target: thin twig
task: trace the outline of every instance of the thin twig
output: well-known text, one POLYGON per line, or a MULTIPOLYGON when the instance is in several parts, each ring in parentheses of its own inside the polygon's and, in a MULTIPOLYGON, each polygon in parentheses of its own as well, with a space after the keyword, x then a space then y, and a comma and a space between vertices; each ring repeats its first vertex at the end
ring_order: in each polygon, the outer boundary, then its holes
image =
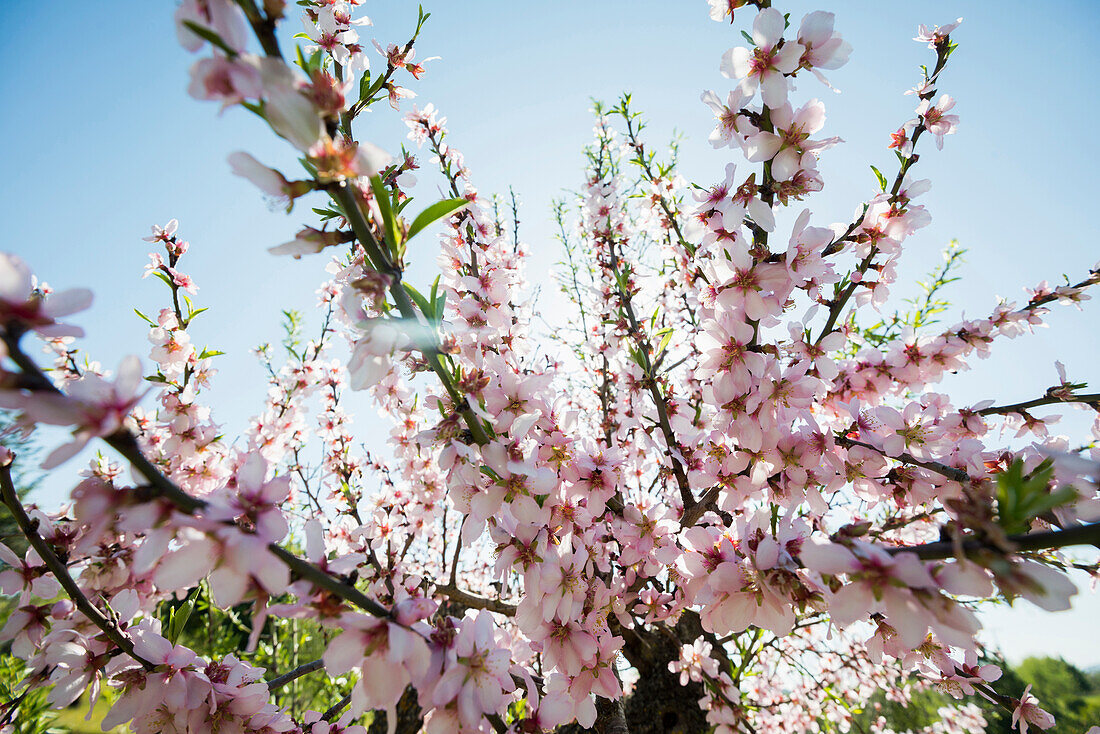
POLYGON ((1002 406, 993 406, 975 411, 979 415, 1022 413, 1032 408, 1063 403, 1081 403, 1090 405, 1096 408, 1100 408, 1100 392, 1090 394, 1075 394, 1065 397, 1058 397, 1050 395, 1028 401, 1002 406))
POLYGON ((874 451, 886 457, 908 464, 920 467, 941 475, 953 481, 964 483, 973 481, 966 471, 935 461, 918 459, 906 452, 893 456, 879 448, 867 443, 846 437, 839 437, 836 442, 842 445, 850 447, 859 447, 874 451))
POLYGON ((350 694, 343 697, 323 713, 322 718, 325 721, 330 721, 334 718, 345 708, 350 704, 351 698, 350 694))
POLYGON ((301 665, 294 669, 284 674, 270 680, 267 683, 269 691, 274 691, 300 677, 324 668, 324 662, 321 658, 301 665))

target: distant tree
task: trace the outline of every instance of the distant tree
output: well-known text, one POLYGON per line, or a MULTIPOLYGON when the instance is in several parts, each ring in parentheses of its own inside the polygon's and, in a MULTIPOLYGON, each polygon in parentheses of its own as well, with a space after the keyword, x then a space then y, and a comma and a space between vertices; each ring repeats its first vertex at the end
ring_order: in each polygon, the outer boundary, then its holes
MULTIPOLYGON (((1091 677, 1062 658, 1044 657, 1028 657, 1015 669, 1023 682, 1032 686, 1032 693, 1043 700, 1045 709, 1055 716, 1057 722, 1054 728, 1050 730, 1051 734, 1076 734, 1100 723, 1100 682, 1095 675, 1091 677)), ((1014 692, 1007 692, 1011 695, 1019 695, 1014 692)))
MULTIPOLYGON (((1087 673, 1058 657, 1028 657, 1015 668, 999 657, 989 660, 1002 668, 1002 676, 990 686, 997 694, 1019 698, 1027 686, 1031 685, 1031 692, 1041 700, 1045 709, 1055 717, 1056 723, 1047 734, 1081 734, 1100 722, 1100 670, 1087 673)), ((855 731, 867 730, 869 724, 882 716, 891 730, 898 732, 920 732, 940 720, 939 708, 954 704, 952 697, 936 688, 926 688, 915 692, 907 703, 890 700, 881 692, 874 697, 856 721, 855 731)), ((1011 724, 1011 713, 993 702, 976 700, 987 722, 985 734, 1010 734, 1015 731, 1011 724)))

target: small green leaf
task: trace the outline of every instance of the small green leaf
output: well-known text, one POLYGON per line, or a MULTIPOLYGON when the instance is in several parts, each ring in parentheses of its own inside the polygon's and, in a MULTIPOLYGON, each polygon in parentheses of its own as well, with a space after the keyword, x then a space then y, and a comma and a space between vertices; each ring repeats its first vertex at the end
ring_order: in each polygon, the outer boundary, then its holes
POLYGON ((139 310, 135 308, 134 311, 140 318, 153 327, 157 326, 156 322, 155 322, 139 310))
POLYGON ((237 56, 237 52, 226 44, 224 40, 215 32, 205 27, 188 20, 184 20, 183 23, 188 29, 200 37, 223 51, 232 58, 237 56))
POLYGON ((400 231, 392 205, 390 194, 379 176, 372 176, 370 181, 380 213, 383 219, 382 227, 390 252, 394 253, 400 242, 400 231))
POLYGON ((439 283, 440 285, 441 275, 437 275, 432 285, 430 296, 430 301, 434 304, 437 300, 439 283))
POLYGON ((169 634, 168 638, 171 643, 175 645, 183 631, 194 609, 199 589, 199 587, 196 587, 181 606, 177 609, 173 611, 169 627, 169 634))
POLYGON ((669 344, 673 334, 673 328, 666 328, 657 333, 661 338, 655 353, 655 357, 659 357, 669 344))
POLYGON ((997 503, 999 524, 1009 533, 1021 533, 1029 531, 1031 519, 1040 516, 1054 508, 1076 499, 1078 493, 1071 487, 1063 487, 1053 492, 1048 489, 1054 473, 1053 462, 1048 459, 1040 463, 1030 475, 1024 475, 1023 461, 1018 459, 1006 470, 997 477, 997 503))
POLYGON ((264 112, 264 108, 262 103, 255 103, 247 101, 242 101, 240 105, 257 116, 266 119, 264 112))
POLYGON ((885 176, 872 164, 870 167, 874 173, 879 183, 881 191, 886 191, 887 187, 887 180, 885 176))
POLYGON ((455 214, 469 206, 469 201, 465 199, 446 199, 431 205, 417 215, 410 226, 407 239, 411 240, 414 236, 436 221, 455 214))
POLYGON ((434 320, 434 308, 423 295, 407 282, 402 281, 402 284, 406 291, 423 314, 430 320, 434 320))

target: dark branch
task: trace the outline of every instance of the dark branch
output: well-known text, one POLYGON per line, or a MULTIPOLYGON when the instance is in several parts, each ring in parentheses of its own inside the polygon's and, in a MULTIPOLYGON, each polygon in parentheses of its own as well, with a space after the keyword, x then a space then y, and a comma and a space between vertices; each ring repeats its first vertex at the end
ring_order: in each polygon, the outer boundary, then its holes
POLYGON ((291 671, 270 680, 267 684, 270 691, 274 691, 300 677, 324 668, 324 663, 322 659, 318 659, 299 666, 291 671))
POLYGON ((904 452, 896 456, 891 456, 880 449, 870 444, 845 437, 840 437, 837 442, 842 445, 851 447, 856 446, 874 451, 886 457, 908 464, 920 467, 941 475, 956 482, 965 483, 972 481, 971 477, 963 470, 937 462, 917 459, 910 454, 904 452))
MULTIPOLYGON (((1038 551, 1076 545, 1095 545, 1100 547, 1100 523, 1090 523, 1066 529, 1008 536, 1008 540, 1017 551, 1038 551)), ((940 560, 956 557, 959 550, 967 557, 992 548, 988 545, 973 539, 964 539, 960 544, 949 541, 944 541, 915 546, 904 546, 888 548, 888 553, 895 554, 905 552, 913 553, 923 560, 940 560)))
POLYGON ((64 563, 58 558, 53 549, 37 531, 38 521, 30 519, 17 495, 11 475, 11 460, 0 466, 0 494, 29 543, 58 581, 81 613, 101 630, 120 649, 143 666, 148 671, 154 670, 157 665, 135 653, 133 642, 123 634, 115 622, 108 617, 91 603, 70 575, 64 563))
POLYGON ((483 609, 506 616, 514 616, 516 612, 516 607, 498 600, 488 599, 471 594, 461 590, 452 583, 435 587, 435 592, 443 595, 460 604, 473 609, 483 609))
MULTIPOLYGON (((207 503, 184 492, 156 468, 142 453, 135 437, 125 430, 102 438, 118 451, 147 479, 154 494, 167 500, 178 509, 188 514, 192 514, 206 507, 207 503)), ((390 617, 387 609, 352 586, 344 583, 310 563, 294 555, 275 543, 266 546, 277 557, 296 575, 377 617, 390 617)), ((8 355, 22 370, 34 390, 63 395, 49 380, 37 365, 19 348, 19 336, 4 331, 2 338, 8 348, 8 355)))
POLYGON ((1065 397, 1058 397, 1051 395, 1023 402, 1002 406, 994 406, 974 411, 980 415, 1022 413, 1033 408, 1062 403, 1081 403, 1090 405, 1100 410, 1100 392, 1091 394, 1075 394, 1065 397))

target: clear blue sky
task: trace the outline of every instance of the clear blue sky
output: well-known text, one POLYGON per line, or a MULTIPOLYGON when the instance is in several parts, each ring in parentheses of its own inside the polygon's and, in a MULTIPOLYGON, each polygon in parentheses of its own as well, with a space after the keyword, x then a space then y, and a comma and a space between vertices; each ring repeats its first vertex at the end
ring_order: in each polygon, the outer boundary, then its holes
MULTIPOLYGON (((148 353, 143 327, 130 310, 158 308, 162 295, 154 281, 140 281, 149 225, 179 217, 182 235, 194 244, 185 264, 201 286, 199 301, 214 308, 194 324, 195 338, 227 351, 211 401, 231 436, 259 406, 265 390, 261 369, 244 354, 257 343, 278 340, 280 308, 312 309, 324 261, 275 259, 265 252, 310 220, 307 206, 288 217, 268 209, 250 184, 231 175, 224 157, 238 148, 292 171, 292 153, 243 112, 194 101, 185 93, 192 57, 177 46, 171 23, 171 3, 116 0, 107 12, 97 3, 0 4, 2 135, 5 145, 0 220, 5 222, 3 248, 21 254, 55 288, 90 284, 97 292, 96 306, 79 320, 90 331, 84 347, 110 367, 126 352, 148 353)), ((950 293, 960 313, 987 314, 996 294, 1020 299, 1022 285, 1080 275, 1099 259, 1093 143, 1100 105, 1095 93, 1100 7, 1087 0, 1043 3, 985 1, 908 3, 830 1, 839 29, 855 48, 850 64, 829 76, 843 94, 837 96, 807 77, 795 97, 819 96, 830 115, 825 132, 847 140, 821 160, 827 189, 811 201, 818 225, 847 219, 875 185, 868 163, 890 171, 889 133, 912 114, 913 98, 902 96, 931 52, 910 40, 918 24, 966 19, 955 35, 961 46, 942 78, 941 89, 957 98, 962 124, 941 153, 926 147, 916 173, 934 181, 924 201, 935 221, 908 245, 902 280, 919 276, 936 263, 941 245, 956 237, 970 250, 962 284, 950 293)), ((524 200, 522 237, 532 244, 531 273, 545 273, 559 255, 551 235, 550 200, 581 182, 581 147, 591 138, 590 97, 612 100, 625 89, 649 116, 651 144, 667 139, 674 127, 685 133, 681 173, 703 185, 719 179, 728 154, 713 152, 706 142, 712 115, 698 100, 705 87, 724 95, 731 83, 717 72, 720 53, 743 40, 733 28, 708 21, 704 0, 528 3, 500 0, 428 0, 431 18, 417 48, 420 57, 440 55, 413 89, 448 115, 453 144, 464 152, 482 192, 504 191, 512 184, 524 200)), ((946 387, 964 400, 1033 398, 1055 380, 1053 359, 1062 358, 1074 379, 1100 384, 1099 302, 1082 313, 1058 308, 1048 331, 1002 346, 995 358, 948 382, 946 387)), ((1096 595, 1059 617, 994 614, 994 635, 1012 657, 1049 650, 1082 665, 1100 664, 1100 638, 1089 627, 1100 615, 1096 595)), ((363 37, 403 43, 415 19, 415 2, 366 3, 376 26, 362 30, 363 37)), ((398 116, 381 107, 358 125, 363 137, 396 152, 406 131, 398 116)), ((427 239, 412 277, 426 281, 435 262, 427 239)), ((43 502, 58 502, 71 474, 49 478, 43 502)), ((790 2, 779 5, 798 19, 818 4, 790 2)))

